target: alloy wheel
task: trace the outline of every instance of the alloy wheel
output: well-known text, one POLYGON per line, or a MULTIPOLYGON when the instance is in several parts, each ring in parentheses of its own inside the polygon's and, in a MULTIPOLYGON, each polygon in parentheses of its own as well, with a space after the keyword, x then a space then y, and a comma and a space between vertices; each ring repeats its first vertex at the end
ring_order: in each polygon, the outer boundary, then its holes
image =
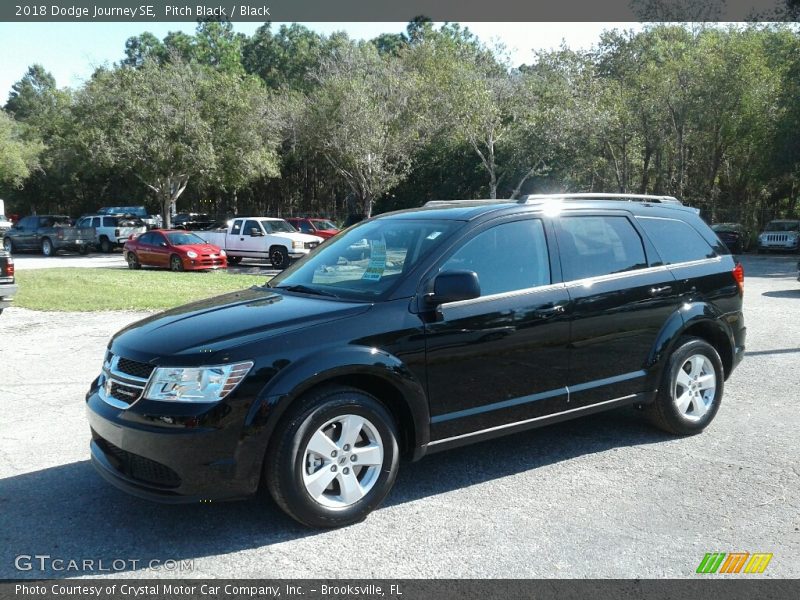
POLYGON ((673 398, 679 413, 687 419, 693 421, 700 420, 710 409, 715 399, 717 384, 715 370, 712 361, 702 354, 695 354, 686 359, 676 375, 673 387, 673 398))

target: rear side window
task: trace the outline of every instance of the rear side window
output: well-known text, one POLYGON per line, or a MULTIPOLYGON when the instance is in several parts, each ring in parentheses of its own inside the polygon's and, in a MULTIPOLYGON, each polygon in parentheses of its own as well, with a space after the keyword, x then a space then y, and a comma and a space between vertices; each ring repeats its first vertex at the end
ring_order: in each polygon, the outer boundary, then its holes
POLYGON ((672 264, 715 257, 715 253, 712 248, 695 229, 685 222, 674 219, 647 217, 638 217, 638 221, 654 245, 665 264, 672 264))
POLYGON ((477 273, 481 290, 481 296, 485 296, 549 284, 551 282, 548 252, 543 225, 538 218, 501 224, 482 232, 468 241, 447 260, 440 270, 468 270, 477 273))
POLYGON ((560 219, 557 231, 564 280, 568 281, 629 271, 646 267, 647 263, 641 238, 631 222, 624 216, 590 216, 565 216, 560 219))
POLYGON ((239 234, 241 231, 242 224, 242 220, 236 220, 233 225, 231 229, 231 233, 234 234, 239 234))
POLYGON ((104 217, 103 220, 103 226, 106 227, 116 227, 117 225, 117 218, 115 217, 104 217))

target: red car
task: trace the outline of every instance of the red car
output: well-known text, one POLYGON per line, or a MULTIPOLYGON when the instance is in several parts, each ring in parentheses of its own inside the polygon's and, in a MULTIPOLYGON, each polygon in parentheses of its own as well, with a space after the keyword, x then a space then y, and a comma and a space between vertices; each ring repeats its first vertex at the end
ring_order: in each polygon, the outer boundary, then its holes
POLYGON ((139 269, 143 265, 169 268, 174 271, 216 269, 227 267, 227 258, 224 250, 214 245, 210 244, 191 232, 175 230, 152 230, 127 241, 124 245, 123 252, 129 267, 133 269, 139 269))
POLYGON ((293 217, 284 219, 301 232, 321 237, 325 239, 333 237, 340 231, 330 220, 321 218, 307 218, 293 217))

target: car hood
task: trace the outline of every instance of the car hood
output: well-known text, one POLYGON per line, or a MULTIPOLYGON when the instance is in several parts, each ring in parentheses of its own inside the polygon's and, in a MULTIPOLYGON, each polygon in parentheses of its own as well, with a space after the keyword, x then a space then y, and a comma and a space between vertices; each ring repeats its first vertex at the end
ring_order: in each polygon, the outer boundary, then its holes
POLYGON ((323 241, 321 237, 313 235, 297 232, 276 232, 269 235, 277 237, 282 237, 287 239, 305 242, 319 242, 323 241))
POLYGON ((166 358, 189 357, 201 354, 211 360, 220 357, 213 354, 225 353, 237 347, 323 323, 363 313, 370 308, 370 304, 345 302, 322 298, 278 292, 267 287, 255 287, 178 307, 134 323, 117 333, 112 339, 111 346, 112 352, 139 361, 164 364, 166 358))

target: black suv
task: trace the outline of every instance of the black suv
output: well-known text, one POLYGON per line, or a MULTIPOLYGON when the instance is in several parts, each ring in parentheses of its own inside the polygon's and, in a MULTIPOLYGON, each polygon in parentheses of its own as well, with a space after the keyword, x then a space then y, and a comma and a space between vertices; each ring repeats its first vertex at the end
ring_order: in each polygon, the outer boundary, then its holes
POLYGON ((107 480, 134 495, 169 502, 246 497, 263 485, 289 515, 309 526, 339 526, 360 520, 382 502, 394 482, 401 455, 416 460, 428 453, 625 405, 640 405, 656 425, 679 436, 699 432, 711 422, 720 406, 724 383, 744 354, 743 270, 697 213, 668 197, 573 195, 522 200, 432 202, 422 208, 383 215, 350 228, 263 286, 183 306, 133 324, 112 337, 101 373, 86 394, 93 464, 107 480))

